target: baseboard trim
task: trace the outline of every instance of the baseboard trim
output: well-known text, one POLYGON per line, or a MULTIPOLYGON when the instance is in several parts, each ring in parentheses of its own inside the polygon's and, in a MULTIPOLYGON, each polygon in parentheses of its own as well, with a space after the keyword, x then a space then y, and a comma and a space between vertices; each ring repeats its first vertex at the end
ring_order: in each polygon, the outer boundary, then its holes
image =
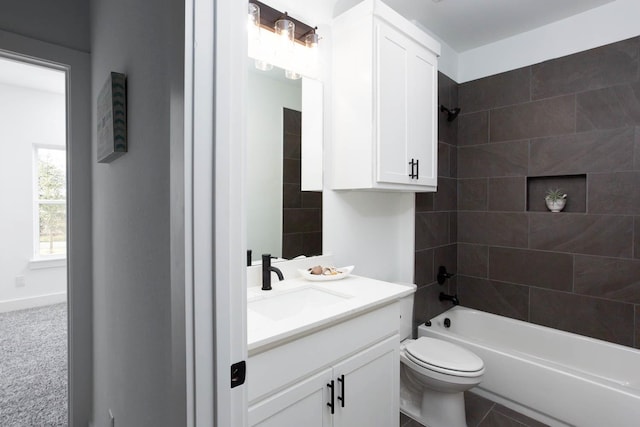
POLYGON ((65 302, 67 301, 67 292, 61 292, 63 293, 50 294, 27 298, 10 300, 4 301, 0 301, 0 313, 45 306, 65 302))

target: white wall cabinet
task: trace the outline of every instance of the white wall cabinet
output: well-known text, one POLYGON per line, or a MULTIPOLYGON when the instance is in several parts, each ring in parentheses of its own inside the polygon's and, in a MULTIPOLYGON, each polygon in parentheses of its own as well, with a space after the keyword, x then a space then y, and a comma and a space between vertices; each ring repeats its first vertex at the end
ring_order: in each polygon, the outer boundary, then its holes
POLYGON ((359 189, 415 191, 435 191, 437 187, 437 61, 440 45, 414 25, 378 0, 365 0, 335 19, 333 26, 333 88, 332 189, 359 189))
POLYGON ((397 302, 327 328, 256 354, 249 355, 247 371, 249 410, 249 426, 272 427, 351 427, 355 426, 380 427, 397 426, 399 421, 399 338, 398 331, 399 307, 397 302))

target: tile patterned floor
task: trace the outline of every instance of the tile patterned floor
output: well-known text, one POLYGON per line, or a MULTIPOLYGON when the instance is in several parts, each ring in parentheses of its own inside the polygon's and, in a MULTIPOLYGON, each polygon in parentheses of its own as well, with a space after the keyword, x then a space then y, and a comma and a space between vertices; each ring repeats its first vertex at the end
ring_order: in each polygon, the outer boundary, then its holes
MULTIPOLYGON (((510 409, 474 394, 467 392, 465 395, 465 406, 467 423, 468 427, 545 427, 547 425, 510 409)), ((423 425, 400 413, 400 427, 423 427, 423 425)))

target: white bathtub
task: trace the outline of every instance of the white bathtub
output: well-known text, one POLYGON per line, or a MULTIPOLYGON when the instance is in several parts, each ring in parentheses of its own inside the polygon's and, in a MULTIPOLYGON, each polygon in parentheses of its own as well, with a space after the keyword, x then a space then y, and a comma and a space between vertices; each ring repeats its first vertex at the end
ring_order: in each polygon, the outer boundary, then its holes
POLYGON ((611 343, 458 306, 431 320, 432 326, 419 326, 418 336, 429 336, 453 342, 469 349, 483 359, 486 369, 483 381, 473 392, 552 426, 607 427, 640 426, 640 351, 611 343), (448 329, 444 327, 445 318, 450 319, 451 325, 448 329))

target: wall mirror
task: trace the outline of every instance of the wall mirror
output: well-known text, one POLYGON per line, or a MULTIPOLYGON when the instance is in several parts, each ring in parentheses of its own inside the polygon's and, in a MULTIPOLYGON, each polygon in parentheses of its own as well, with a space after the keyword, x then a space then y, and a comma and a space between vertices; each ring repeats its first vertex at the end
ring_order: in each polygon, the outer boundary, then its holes
POLYGON ((302 255, 309 256, 322 254, 322 84, 316 80, 304 78, 294 80, 286 78, 283 70, 276 67, 269 71, 257 70, 252 59, 248 59, 246 180, 247 198, 247 249, 252 251, 252 262, 256 263, 261 260, 261 254, 267 253, 282 259, 290 259, 302 255))

